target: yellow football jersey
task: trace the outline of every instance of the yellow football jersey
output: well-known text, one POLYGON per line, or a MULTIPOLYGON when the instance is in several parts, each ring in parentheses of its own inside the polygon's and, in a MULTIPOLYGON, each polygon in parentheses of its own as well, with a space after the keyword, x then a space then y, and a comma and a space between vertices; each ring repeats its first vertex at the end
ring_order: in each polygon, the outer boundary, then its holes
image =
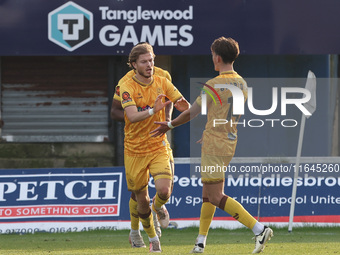
MULTIPOLYGON (((240 117, 232 114, 232 102, 233 98, 230 90, 223 88, 215 88, 215 84, 228 84, 236 86, 242 90, 245 101, 247 100, 248 94, 247 85, 244 79, 234 71, 226 71, 228 72, 223 72, 218 76, 205 83, 209 86, 204 86, 205 90, 211 91, 210 86, 217 92, 223 105, 220 104, 219 99, 216 98, 216 105, 210 95, 206 95, 208 113, 207 111, 207 121, 203 135, 203 140, 202 153, 219 156, 230 156, 234 154, 237 141, 237 123, 240 117), (228 122, 224 124, 215 124, 214 128, 214 121, 215 119, 227 120, 228 122)), ((196 103, 201 106, 202 102, 202 91, 201 95, 196 99, 196 103)), ((212 92, 210 93, 215 97, 218 97, 212 92)))
MULTIPOLYGON (((120 101, 121 101, 120 94, 120 85, 124 83, 126 81, 132 78, 135 74, 135 70, 130 70, 125 76, 120 79, 117 86, 116 86, 114 95, 113 99, 120 101)), ((169 81, 173 81, 169 72, 158 67, 154 67, 154 75, 155 75, 167 78, 169 81)))
MULTIPOLYGON (((170 101, 174 102, 183 96, 172 83, 166 78, 155 75, 153 75, 153 81, 149 84, 145 84, 137 80, 135 76, 120 85, 121 102, 123 109, 128 106, 135 105, 139 111, 145 111, 153 108, 155 100, 159 94, 165 94, 170 101)), ((159 126, 153 123, 156 121, 165 121, 165 108, 146 119, 132 124, 124 113, 125 125, 125 136, 124 143, 125 153, 130 156, 141 156, 155 153, 158 150, 166 150, 167 146, 166 134, 160 137, 151 137, 150 132, 159 126)))

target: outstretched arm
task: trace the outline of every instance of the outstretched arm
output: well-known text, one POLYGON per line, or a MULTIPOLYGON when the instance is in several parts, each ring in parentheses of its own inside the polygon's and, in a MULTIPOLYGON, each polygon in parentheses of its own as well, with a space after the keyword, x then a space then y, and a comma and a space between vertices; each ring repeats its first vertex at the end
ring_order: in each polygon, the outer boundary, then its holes
MULTIPOLYGON (((165 111, 165 119, 167 122, 171 121, 172 114, 173 110, 173 104, 172 102, 167 105, 166 104, 165 111)), ((164 134, 169 130, 167 126, 160 126, 158 130, 157 129, 157 133, 156 133, 151 137, 162 136, 164 134)), ((166 100, 170 100, 168 99, 166 98, 166 100)))
POLYGON ((191 107, 190 103, 183 97, 180 98, 176 101, 174 105, 175 107, 178 111, 183 112, 191 107))
POLYGON ((190 121, 192 119, 196 117, 201 111, 201 107, 195 102, 192 106, 192 107, 188 109, 181 113, 178 117, 171 121, 171 125, 175 127, 178 126, 179 126, 190 121))
POLYGON ((159 129, 167 129, 167 131, 171 129, 172 128, 176 127, 188 122, 192 119, 196 117, 201 111, 201 107, 195 102, 192 106, 192 107, 188 109, 183 112, 176 118, 170 122, 165 121, 163 122, 155 122, 155 124, 159 124, 160 126, 154 130, 149 133, 152 134, 152 137, 158 136, 159 134, 159 129))
POLYGON ((167 105, 171 103, 171 101, 162 102, 162 98, 167 96, 164 95, 163 93, 156 98, 154 105, 154 107, 148 111, 146 111, 138 112, 137 107, 134 105, 128 106, 124 108, 126 114, 129 121, 133 123, 141 121, 146 119, 155 113, 156 113, 161 110, 167 105))

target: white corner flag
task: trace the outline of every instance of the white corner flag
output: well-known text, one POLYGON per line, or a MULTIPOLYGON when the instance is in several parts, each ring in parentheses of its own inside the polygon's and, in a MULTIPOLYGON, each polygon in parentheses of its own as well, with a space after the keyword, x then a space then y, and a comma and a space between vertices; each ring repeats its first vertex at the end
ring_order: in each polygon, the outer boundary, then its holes
MULTIPOLYGON (((308 74, 305 88, 310 91, 311 95, 311 99, 306 103, 304 105, 307 110, 312 114, 315 112, 316 108, 316 78, 313 72, 309 71, 308 74)), ((308 118, 312 115, 308 116, 306 117, 308 118)))
MULTIPOLYGON (((297 182, 299 171, 299 167, 302 147, 303 139, 305 124, 306 116, 302 113, 302 114, 299 137, 298 144, 296 161, 295 168, 294 179, 292 191, 291 204, 290 210, 289 221, 288 231, 290 232, 292 231, 292 227, 294 214, 296 197, 297 187, 297 182)), ((304 105, 307 110, 312 114, 315 112, 316 108, 316 78, 313 72, 309 71, 308 74, 305 88, 310 91, 311 95, 311 99, 306 103, 304 105)), ((308 118, 312 115, 308 116, 307 117, 308 118)))

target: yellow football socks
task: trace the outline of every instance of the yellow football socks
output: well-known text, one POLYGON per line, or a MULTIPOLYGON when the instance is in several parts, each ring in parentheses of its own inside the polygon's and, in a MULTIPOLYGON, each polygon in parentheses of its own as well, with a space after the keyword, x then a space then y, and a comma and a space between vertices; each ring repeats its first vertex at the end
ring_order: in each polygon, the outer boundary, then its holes
POLYGON ((154 203, 152 203, 152 207, 155 212, 156 210, 154 209, 160 209, 162 206, 163 205, 167 202, 169 198, 168 198, 165 200, 159 197, 158 193, 156 193, 154 203))
POLYGON ((207 198, 203 198, 203 202, 201 208, 200 222, 199 229, 199 235, 203 235, 207 237, 210 226, 210 225, 214 216, 215 210, 216 212, 216 207, 212 204, 211 204, 207 198))
POLYGON ((241 204, 232 198, 227 196, 224 196, 221 201, 220 204, 220 209, 224 210, 234 218, 244 225, 250 229, 252 229, 256 223, 257 221, 255 218, 248 213, 241 204))
POLYGON ((137 201, 136 201, 131 197, 129 201, 130 218, 131 220, 131 229, 135 230, 139 230, 139 218, 137 208, 137 201))
POLYGON ((153 217, 150 209, 149 212, 145 214, 138 214, 143 226, 144 230, 147 234, 149 238, 153 238, 157 235, 156 234, 153 221, 153 217))

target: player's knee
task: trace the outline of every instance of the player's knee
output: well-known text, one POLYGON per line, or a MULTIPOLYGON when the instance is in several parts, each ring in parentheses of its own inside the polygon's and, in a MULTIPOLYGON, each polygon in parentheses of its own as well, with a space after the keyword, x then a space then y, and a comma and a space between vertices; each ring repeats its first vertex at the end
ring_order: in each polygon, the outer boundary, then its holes
POLYGON ((171 187, 164 186, 160 188, 159 187, 159 191, 158 189, 157 192, 160 198, 166 200, 164 199, 168 199, 171 194, 171 187))

